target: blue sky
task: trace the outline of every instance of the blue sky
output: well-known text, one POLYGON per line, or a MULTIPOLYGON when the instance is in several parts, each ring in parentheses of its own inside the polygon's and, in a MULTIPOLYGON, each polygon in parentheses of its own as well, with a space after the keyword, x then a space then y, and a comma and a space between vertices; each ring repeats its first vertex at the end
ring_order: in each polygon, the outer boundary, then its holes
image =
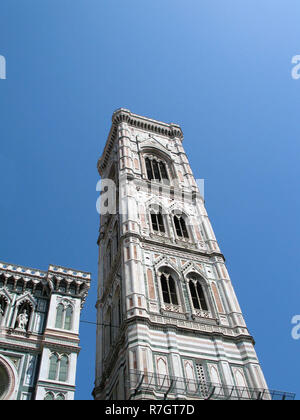
MULTIPOLYGON (((184 143, 195 177, 205 179, 205 196, 207 209, 222 250, 226 257, 229 271, 249 328, 257 343, 256 349, 270 388, 299 393, 300 342, 291 338, 291 317, 300 313, 299 288, 300 261, 299 256, 300 216, 299 180, 300 126, 299 121, 300 81, 291 78, 292 57, 300 53, 299 0, 282 0, 126 0, 2 0, 0 7, 0 55, 6 56, 7 80, 0 80, 0 195, 0 260, 46 270, 50 263, 91 271, 94 280, 81 319, 95 321, 98 216, 96 212, 97 160, 103 149, 109 131, 113 110, 122 107, 151 118, 181 124, 185 136, 184 143)), ((93 325, 81 324, 81 346, 77 377, 77 399, 91 399, 94 376, 95 329, 93 325)))

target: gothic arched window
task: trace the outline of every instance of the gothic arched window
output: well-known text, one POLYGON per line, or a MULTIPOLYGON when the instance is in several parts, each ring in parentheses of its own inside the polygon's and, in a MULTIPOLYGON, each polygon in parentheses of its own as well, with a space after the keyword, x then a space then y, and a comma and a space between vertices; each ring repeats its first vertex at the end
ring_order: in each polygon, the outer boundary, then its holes
POLYGON ((57 378, 58 367, 59 359, 57 354, 55 353, 51 355, 50 359, 50 363, 49 370, 48 379, 52 380, 56 380, 57 378))
POLYGON ((189 286, 193 304, 194 308, 194 309, 198 309, 206 311, 208 311, 208 307, 203 289, 202 285, 201 285, 200 281, 189 280, 189 286))
POLYGON ((72 329, 72 325, 73 309, 71 305, 66 306, 62 303, 61 303, 57 306, 56 319, 55 328, 70 330, 72 329))
POLYGON ((73 310, 71 306, 68 306, 66 310, 65 316, 64 329, 67 330, 71 330, 72 322, 72 318, 73 310))
POLYGON ((54 400, 54 394, 51 392, 47 392, 45 396, 44 400, 54 400))
POLYGON ((160 182, 169 183, 169 178, 167 169, 166 164, 165 162, 159 159, 146 157, 145 161, 147 174, 147 178, 150 180, 154 180, 160 182))
POLYGON ((183 238, 189 239, 189 234, 186 225, 186 223, 183 216, 180 216, 175 214, 174 217, 174 223, 176 231, 178 237, 183 238))
POLYGON ((64 307, 63 304, 59 304, 57 308, 56 318, 56 322, 55 327, 58 328, 62 328, 63 322, 64 307))
POLYGON ((178 305, 178 299, 175 282, 173 278, 170 274, 166 273, 162 273, 160 279, 163 298, 164 303, 176 305, 178 305))
POLYGON ((65 355, 63 355, 60 360, 59 372, 59 376, 58 380, 62 382, 66 382, 67 381, 68 373, 68 363, 69 361, 67 356, 65 355))
POLYGON ((50 358, 49 370, 48 379, 57 381, 66 382, 68 378, 68 369, 69 359, 67 355, 64 355, 60 356, 56 353, 53 353, 50 358))
POLYGON ((154 211, 156 210, 152 208, 150 210, 151 224, 152 222, 152 228, 154 232, 165 233, 165 229, 163 217, 161 208, 159 207, 158 211, 154 211))

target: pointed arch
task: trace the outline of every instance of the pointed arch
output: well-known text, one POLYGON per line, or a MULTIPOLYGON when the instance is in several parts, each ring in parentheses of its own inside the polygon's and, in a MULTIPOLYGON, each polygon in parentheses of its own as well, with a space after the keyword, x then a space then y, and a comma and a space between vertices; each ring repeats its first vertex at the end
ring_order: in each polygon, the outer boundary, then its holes
POLYGON ((53 392, 47 392, 45 395, 44 400, 50 400, 50 401, 55 399, 53 392))
POLYGON ((65 354, 63 354, 60 359, 59 368, 59 373, 58 380, 62 382, 66 382, 68 378, 68 371, 69 359, 67 355, 65 354))
POLYGON ((162 305, 165 310, 179 312, 183 311, 184 301, 180 281, 180 277, 177 271, 176 271, 171 267, 166 265, 162 265, 157 271, 158 280, 159 286, 159 293, 162 305))
POLYGON ((193 314, 202 317, 211 318, 214 308, 212 300, 210 294, 209 290, 209 286, 207 280, 196 271, 191 271, 184 277, 186 278, 188 293, 193 314))
POLYGON ((56 313, 55 328, 67 330, 72 330, 73 326, 73 320, 74 306, 71 300, 67 299, 68 298, 64 298, 59 300, 56 308, 56 313))
POLYGON ((186 241, 190 241, 194 239, 193 233, 192 232, 190 220, 191 220, 187 213, 182 209, 181 210, 178 206, 176 207, 172 206, 173 208, 170 214, 175 235, 179 240, 186 241))
POLYGON ((209 368, 210 379, 211 383, 216 384, 220 384, 221 382, 220 377, 217 366, 213 365, 210 365, 209 368))
POLYGON ((165 184, 170 186, 171 180, 175 178, 174 174, 174 170, 172 160, 169 155, 159 147, 155 147, 155 143, 150 146, 142 146, 141 150, 142 150, 143 159, 144 175, 149 181, 153 181, 165 184))
POLYGON ((16 306, 20 306, 22 304, 26 302, 29 306, 30 305, 33 311, 36 309, 37 304, 37 300, 28 292, 24 293, 26 294, 20 296, 20 297, 16 299, 16 306))
POLYGON ((158 385, 161 386, 169 386, 168 370, 168 366, 166 358, 162 356, 157 356, 156 361, 156 369, 158 374, 157 377, 158 385))
POLYGON ((52 353, 50 357, 49 370, 48 375, 48 379, 52 380, 56 380, 57 378, 58 369, 59 357, 57 353, 52 353))
POLYGON ((63 318, 64 306, 63 304, 59 304, 57 307, 56 312, 56 319, 55 328, 57 328, 61 329, 63 324, 63 318))
POLYGON ((152 204, 149 208, 150 219, 151 223, 152 231, 155 233, 165 234, 166 232, 166 222, 163 211, 162 207, 159 205, 154 205, 152 204))
POLYGON ((64 329, 67 330, 71 330, 72 328, 73 309, 73 308, 70 304, 66 309, 64 324, 64 329))

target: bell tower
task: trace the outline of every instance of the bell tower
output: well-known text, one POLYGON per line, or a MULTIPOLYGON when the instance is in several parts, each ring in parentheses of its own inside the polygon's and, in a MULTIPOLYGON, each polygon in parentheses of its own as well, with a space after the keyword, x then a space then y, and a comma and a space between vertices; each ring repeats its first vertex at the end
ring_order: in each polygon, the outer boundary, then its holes
POLYGON ((98 209, 100 213, 98 298, 97 303, 97 339, 95 387, 93 393, 95 399, 248 399, 271 398, 265 379, 254 349, 254 341, 247 328, 226 267, 224 257, 220 249, 205 208, 204 200, 193 174, 183 147, 183 134, 180 126, 161 122, 134 114, 124 108, 113 113, 111 129, 102 155, 98 163, 98 168, 101 179, 98 209))

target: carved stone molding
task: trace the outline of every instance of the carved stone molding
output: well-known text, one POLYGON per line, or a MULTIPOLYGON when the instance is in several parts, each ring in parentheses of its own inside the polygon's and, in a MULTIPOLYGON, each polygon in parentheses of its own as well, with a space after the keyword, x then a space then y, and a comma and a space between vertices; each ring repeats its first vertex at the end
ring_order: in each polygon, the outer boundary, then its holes
POLYGON ((7 358, 0 354, 0 372, 0 376, 1 380, 0 385, 0 400, 16 400, 17 387, 18 377, 16 369, 12 362, 7 358))

